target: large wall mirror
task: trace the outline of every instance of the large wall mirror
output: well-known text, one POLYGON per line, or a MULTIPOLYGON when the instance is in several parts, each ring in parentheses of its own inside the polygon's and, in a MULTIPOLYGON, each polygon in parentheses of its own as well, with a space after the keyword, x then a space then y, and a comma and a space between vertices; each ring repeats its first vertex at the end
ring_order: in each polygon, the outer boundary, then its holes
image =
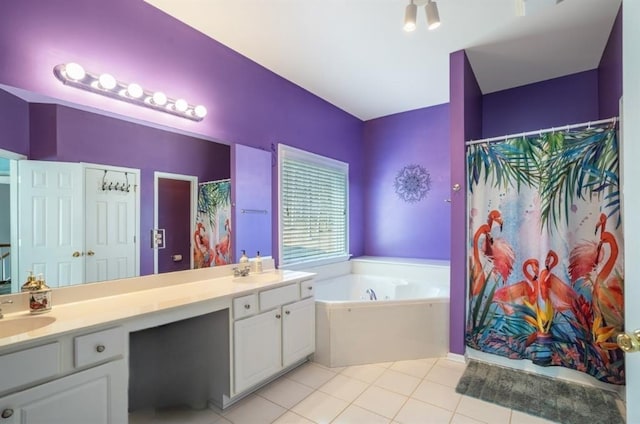
MULTIPOLYGON (((133 181, 137 188, 139 215, 137 248, 139 275, 154 273, 154 250, 151 231, 154 227, 154 176, 158 173, 169 176, 173 174, 196 177, 199 183, 222 180, 231 178, 231 146, 195 135, 84 109, 78 105, 62 104, 54 100, 34 101, 37 95, 24 96, 22 90, 1 86, 0 91, 0 244, 0 253, 4 265, 0 270, 0 279, 7 280, 11 275, 11 257, 17 255, 18 246, 10 245, 12 231, 17 234, 16 217, 10 217, 10 203, 16 199, 15 190, 11 190, 10 164, 18 162, 21 158, 46 162, 53 168, 58 169, 55 165, 89 163, 81 169, 95 168, 96 185, 100 185, 104 174, 115 185, 121 187, 133 181)), ((14 288, 23 282, 27 275, 14 275, 19 284, 14 283, 14 288)))

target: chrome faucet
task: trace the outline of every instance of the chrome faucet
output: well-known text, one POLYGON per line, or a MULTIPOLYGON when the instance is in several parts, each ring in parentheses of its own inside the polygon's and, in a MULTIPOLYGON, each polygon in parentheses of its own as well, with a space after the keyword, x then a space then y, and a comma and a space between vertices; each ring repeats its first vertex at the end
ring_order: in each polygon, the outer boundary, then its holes
POLYGON ((368 294, 370 300, 377 300, 377 297, 375 291, 372 289, 370 288, 366 290, 366 294, 368 294))
MULTIPOLYGON (((0 305, 5 304, 12 304, 13 302, 13 300, 3 300, 5 301, 0 301, 0 305)), ((3 317, 2 309, 0 307, 0 319, 4 318, 3 317)))
POLYGON ((237 268, 239 267, 234 267, 233 269, 233 273, 234 277, 240 277, 240 276, 244 277, 249 275, 250 268, 247 266, 248 267, 237 268))

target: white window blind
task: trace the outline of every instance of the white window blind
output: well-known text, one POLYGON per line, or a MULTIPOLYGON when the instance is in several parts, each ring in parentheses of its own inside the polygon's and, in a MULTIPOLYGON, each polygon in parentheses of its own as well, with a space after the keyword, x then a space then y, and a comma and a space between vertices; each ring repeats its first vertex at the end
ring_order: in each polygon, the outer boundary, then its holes
POLYGON ((279 144, 279 172, 280 254, 280 266, 286 266, 335 259, 348 259, 348 164, 279 144))

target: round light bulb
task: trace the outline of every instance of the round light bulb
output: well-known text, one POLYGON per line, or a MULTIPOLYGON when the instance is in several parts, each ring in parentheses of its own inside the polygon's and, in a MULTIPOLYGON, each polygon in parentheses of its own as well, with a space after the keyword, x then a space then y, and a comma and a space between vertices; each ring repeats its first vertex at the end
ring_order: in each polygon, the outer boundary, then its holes
POLYGON ((143 90, 141 86, 135 83, 132 83, 128 85, 127 89, 127 93, 130 97, 135 98, 140 98, 143 94, 143 90))
POLYGON ((205 106, 201 105, 197 105, 196 107, 195 105, 194 111, 195 115, 200 118, 204 118, 206 116, 207 112, 207 110, 205 106))
POLYGON ((167 102, 167 96, 162 92, 155 92, 152 97, 152 100, 154 104, 160 106, 164 106, 167 102))
POLYGON ((99 83, 102 88, 107 90, 111 90, 116 87, 117 83, 115 78, 111 75, 107 73, 104 73, 99 76, 99 83))
POLYGON ((188 104, 186 100, 182 99, 178 99, 175 103, 175 109, 181 112, 185 112, 188 108, 188 104))
POLYGON ((65 73, 68 78, 78 81, 84 79, 86 73, 84 69, 81 65, 72 62, 65 65, 65 73))

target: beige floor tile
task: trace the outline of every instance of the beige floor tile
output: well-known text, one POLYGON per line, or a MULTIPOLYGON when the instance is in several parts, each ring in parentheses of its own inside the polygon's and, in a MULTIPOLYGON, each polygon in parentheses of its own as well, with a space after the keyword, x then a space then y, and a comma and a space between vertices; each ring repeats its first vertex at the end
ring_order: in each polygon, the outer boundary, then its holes
POLYGON ((420 383, 422 379, 396 371, 388 369, 373 383, 375 385, 403 395, 408 396, 413 392, 420 383))
POLYGON ((554 424, 555 422, 538 417, 523 413, 519 411, 513 410, 511 415, 511 419, 510 424, 554 424))
POLYGON ((313 422, 299 415, 298 415, 291 411, 288 411, 272 423, 275 424, 314 424, 313 422))
POLYGON ((390 419, 379 415, 355 405, 349 405, 331 424, 390 424, 390 419))
POLYGON ((313 364, 326 370, 331 371, 335 373, 339 373, 344 369, 347 367, 328 367, 321 364, 314 362, 310 362, 313 364))
POLYGON ((426 380, 431 381, 445 385, 455 388, 464 371, 464 368, 458 369, 442 365, 438 362, 432 367, 425 377, 426 380))
POLYGON ((420 360, 414 360, 398 361, 393 364, 390 368, 392 370, 404 373, 405 374, 420 378, 424 378, 427 373, 436 361, 431 362, 424 360, 418 359, 420 360))
POLYGON ((306 363, 286 374, 285 377, 310 387, 316 389, 328 381, 337 374, 327 368, 319 366, 313 363, 306 363))
POLYGON ((488 424, 481 421, 459 414, 454 414, 454 415, 451 421, 451 424, 488 424))
POLYGON ((287 378, 279 378, 258 391, 257 394, 287 409, 289 409, 313 392, 313 388, 302 384, 287 378))
POLYGON ((511 414, 511 410, 507 408, 491 403, 467 396, 462 396, 457 408, 455 412, 477 420, 492 424, 509 424, 511 414))
POLYGON ((453 360, 446 358, 438 358, 436 364, 436 365, 445 367, 453 369, 465 371, 464 370, 466 367, 466 363, 461 362, 454 360, 453 360))
POLYGON ((390 418, 393 418, 408 398, 404 396, 376 386, 371 386, 361 394, 353 403, 356 405, 380 415, 390 418))
POLYGON ((362 365, 350 366, 344 369, 341 373, 343 375, 361 380, 367 383, 373 383, 385 370, 385 368, 374 364, 370 364, 366 365, 362 365))
POLYGON ((318 390, 343 400, 347 402, 351 402, 357 398, 368 386, 368 384, 360 380, 342 375, 343 374, 338 374, 318 389, 318 390))
POLYGON ((348 405, 346 401, 336 398, 322 392, 316 391, 293 407, 292 411, 319 424, 329 423, 343 411, 348 405))
POLYGON ((236 404, 223 411, 223 417, 235 424, 270 424, 277 418, 286 412, 286 409, 257 395, 251 395, 236 404))
POLYGON ((393 365, 394 362, 392 361, 388 362, 382 362, 373 364, 384 368, 388 368, 393 365))
POLYGON ((461 398, 460 394, 456 393, 455 388, 430 381, 424 379, 412 394, 411 397, 443 408, 454 412, 461 398))
POLYGON ((395 420, 403 424, 422 424, 426 423, 433 424, 448 424, 453 416, 453 412, 415 399, 409 399, 400 410, 395 417, 395 420))

